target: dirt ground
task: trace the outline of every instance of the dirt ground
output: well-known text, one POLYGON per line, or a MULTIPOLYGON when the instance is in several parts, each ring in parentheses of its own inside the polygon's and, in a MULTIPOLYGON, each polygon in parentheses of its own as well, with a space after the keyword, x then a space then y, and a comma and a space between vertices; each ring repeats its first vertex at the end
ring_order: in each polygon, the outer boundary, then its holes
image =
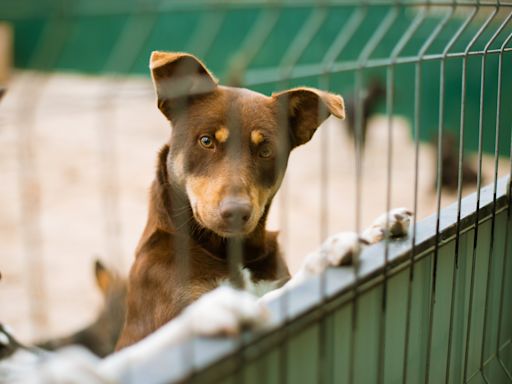
MULTIPOLYGON (((134 248, 145 223, 148 189, 153 177, 156 153, 169 135, 170 127, 157 110, 149 78, 113 79, 64 74, 45 76, 19 72, 10 84, 8 93, 0 106, 0 252, 0 321, 9 324, 24 341, 68 332, 90 321, 102 303, 93 278, 93 259, 98 256, 122 274, 126 274, 131 263, 134 248)), ((292 271, 296 270, 304 256, 318 245, 326 233, 355 229, 355 155, 342 123, 331 118, 319 130, 312 141, 292 153, 286 179, 280 193, 275 199, 268 226, 273 229, 280 229, 286 256, 292 271), (327 175, 326 189, 322 188, 323 175, 327 175), (324 163, 328 172, 321 173, 324 163), (328 198, 322 205, 323 195, 328 198)), ((387 120, 382 116, 371 119, 363 171, 361 205, 361 225, 365 226, 386 209, 387 147, 387 120)), ((414 145, 411 140, 409 122, 397 116, 393 121, 392 206, 414 207, 414 145)), ((430 146, 422 143, 420 151, 418 206, 417 215, 420 219, 435 212, 436 202, 433 184, 434 152, 430 146)), ((493 181, 493 157, 485 155, 483 165, 485 182, 493 181)), ((455 201, 455 194, 444 193, 441 205, 445 206, 455 201)), ((500 174, 508 173, 508 162, 504 158, 500 163, 500 174)))

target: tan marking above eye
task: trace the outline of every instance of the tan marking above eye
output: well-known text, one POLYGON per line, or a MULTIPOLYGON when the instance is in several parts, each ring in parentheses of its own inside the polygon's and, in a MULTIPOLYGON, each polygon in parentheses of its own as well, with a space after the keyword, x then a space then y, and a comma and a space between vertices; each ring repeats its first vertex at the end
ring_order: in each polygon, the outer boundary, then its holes
POLYGON ((226 142, 229 136, 229 131, 227 128, 223 127, 222 127, 215 132, 215 136, 216 140, 220 143, 222 143, 226 142))
POLYGON ((258 145, 264 141, 264 137, 261 131, 256 129, 256 130, 251 131, 251 140, 254 145, 258 145))

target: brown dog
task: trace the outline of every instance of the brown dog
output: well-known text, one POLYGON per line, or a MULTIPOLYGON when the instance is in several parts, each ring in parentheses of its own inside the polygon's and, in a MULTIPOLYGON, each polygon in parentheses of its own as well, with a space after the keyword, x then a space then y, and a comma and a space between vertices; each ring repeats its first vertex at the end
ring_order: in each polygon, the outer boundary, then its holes
POLYGON ((149 62, 158 100, 158 107, 173 126, 170 142, 159 153, 156 178, 151 189, 149 213, 147 224, 136 251, 136 257, 129 276, 127 317, 117 348, 123 348, 143 338, 173 318, 186 306, 203 294, 217 287, 221 281, 229 279, 228 238, 240 240, 243 258, 241 267, 251 272, 252 281, 288 279, 290 274, 279 252, 275 234, 264 229, 271 202, 283 179, 289 154, 292 149, 309 141, 317 128, 331 113, 341 119, 345 115, 343 100, 340 96, 310 88, 298 88, 267 96, 246 89, 221 86, 205 66, 191 54, 154 52, 149 62))

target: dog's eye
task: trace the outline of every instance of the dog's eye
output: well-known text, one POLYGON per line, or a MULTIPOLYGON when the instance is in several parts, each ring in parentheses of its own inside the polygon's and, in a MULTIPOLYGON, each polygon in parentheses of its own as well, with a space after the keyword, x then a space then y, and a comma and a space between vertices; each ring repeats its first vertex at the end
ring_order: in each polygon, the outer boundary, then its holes
POLYGON ((267 144, 263 144, 260 148, 258 153, 259 157, 267 159, 271 157, 272 157, 273 153, 271 146, 267 144))
POLYGON ((199 140, 200 144, 205 148, 209 149, 213 148, 214 144, 213 140, 211 137, 207 135, 204 135, 199 138, 199 140))

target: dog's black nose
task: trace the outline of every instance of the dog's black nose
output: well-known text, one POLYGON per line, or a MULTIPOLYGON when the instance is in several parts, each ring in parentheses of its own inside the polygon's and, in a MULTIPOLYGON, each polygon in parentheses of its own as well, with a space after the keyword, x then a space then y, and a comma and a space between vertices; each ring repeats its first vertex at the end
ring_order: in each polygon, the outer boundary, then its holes
POLYGON ((250 203, 248 200, 240 198, 225 198, 220 205, 220 213, 225 222, 231 226, 240 226, 246 224, 250 217, 252 208, 250 203))

